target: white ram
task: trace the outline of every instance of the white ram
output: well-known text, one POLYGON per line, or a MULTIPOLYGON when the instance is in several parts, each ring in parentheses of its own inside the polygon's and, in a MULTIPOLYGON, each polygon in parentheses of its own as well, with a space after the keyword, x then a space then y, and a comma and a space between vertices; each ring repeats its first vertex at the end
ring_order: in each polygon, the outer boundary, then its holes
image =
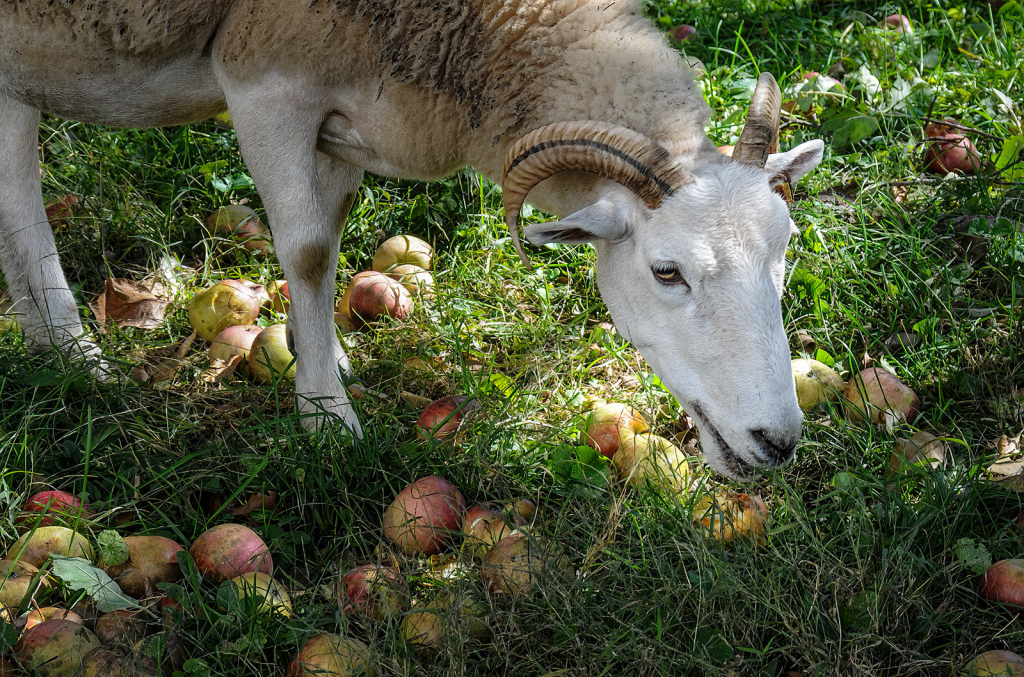
POLYGON ((598 253, 597 282, 616 325, 696 420, 709 464, 733 477, 748 477, 756 467, 781 465, 792 457, 801 425, 780 310, 785 250, 793 227, 784 202, 772 188, 796 180, 820 162, 823 146, 818 140, 767 158, 778 101, 775 81, 765 76, 756 97, 764 111, 751 115, 732 161, 719 154, 702 131, 709 114, 685 64, 645 19, 636 0, 6 0, 0 4, 0 261, 30 347, 56 346, 94 361, 99 349, 85 338, 43 209, 37 152, 39 111, 107 126, 144 127, 189 123, 230 108, 244 159, 262 197, 292 296, 290 327, 297 355, 296 391, 303 411, 335 413, 358 434, 359 424, 338 375, 350 365, 337 340, 331 314, 341 229, 365 171, 398 177, 434 180, 468 164, 504 186, 507 220, 519 251, 517 218, 524 197, 563 220, 525 228, 531 243, 592 241, 598 253))

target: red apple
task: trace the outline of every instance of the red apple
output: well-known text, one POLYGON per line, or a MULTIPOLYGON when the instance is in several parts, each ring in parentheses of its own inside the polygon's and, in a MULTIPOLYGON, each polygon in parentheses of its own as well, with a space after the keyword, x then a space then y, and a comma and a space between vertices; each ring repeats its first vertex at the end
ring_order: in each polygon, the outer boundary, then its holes
POLYGON ((407 608, 407 588, 405 579, 392 567, 375 564, 366 564, 354 568, 340 578, 336 591, 336 595, 343 612, 347 614, 355 612, 364 614, 374 620, 381 621, 397 616, 407 608))
POLYGON ((373 273, 361 277, 356 275, 350 286, 351 294, 348 301, 349 315, 354 321, 368 322, 382 316, 403 320, 411 314, 413 307, 413 300, 404 286, 382 273, 373 273))
POLYGON ((622 439, 627 436, 645 432, 649 429, 649 425, 643 416, 633 408, 621 403, 610 403, 597 407, 588 417, 585 430, 581 433, 580 442, 593 448, 607 458, 612 458, 621 445, 622 439))
POLYGON ((877 424, 891 426, 901 422, 913 423, 920 411, 921 402, 919 397, 893 374, 880 367, 872 367, 862 371, 850 381, 843 392, 844 408, 848 418, 855 421, 868 420, 877 424))
POLYGON ((432 438, 436 440, 441 440, 447 438, 457 431, 462 421, 464 414, 479 408, 479 401, 462 396, 450 396, 435 401, 426 407, 417 420, 417 436, 423 439, 432 438))
POLYGON ((154 535, 150 536, 130 536, 123 538, 129 552, 129 559, 121 565, 106 565, 101 558, 99 566, 115 581, 125 594, 137 598, 143 598, 149 590, 156 591, 158 583, 173 583, 181 580, 182 574, 177 559, 177 553, 185 550, 181 545, 169 538, 154 535), (147 579, 150 585, 147 589, 147 579))
POLYGON ((980 586, 980 593, 982 597, 998 603, 1020 608, 1024 608, 1024 559, 1009 559, 996 562, 982 575, 980 586))
POLYGON ((437 553, 442 546, 450 542, 452 535, 460 530, 465 506, 463 496, 455 486, 440 477, 429 476, 417 480, 402 490, 384 513, 383 520, 384 535, 408 555, 420 554, 429 555, 437 553))
POLYGON ((980 170, 982 159, 979 152, 971 140, 954 128, 940 123, 933 123, 926 128, 926 134, 928 138, 924 161, 928 171, 942 176, 955 171, 965 174, 976 174, 980 170))
POLYGON ((484 583, 491 592, 516 597, 528 594, 538 587, 547 584, 567 582, 573 578, 573 571, 567 558, 553 545, 528 533, 518 531, 506 537, 490 548, 483 559, 480 574, 484 583))
POLYGON ((273 571, 273 563, 271 553, 259 535, 243 525, 233 524, 222 524, 209 529, 198 537, 189 551, 198 569, 203 576, 216 584, 246 573, 257 571, 272 575, 273 571))
POLYGON ((211 361, 216 359, 227 363, 236 355, 241 356, 242 362, 247 361, 251 347, 256 337, 262 332, 264 328, 253 325, 235 325, 224 328, 212 341, 209 352, 211 361))
POLYGON ((15 646, 15 652, 18 662, 28 673, 44 677, 71 677, 78 674, 86 654, 102 645, 94 634, 82 625, 68 620, 51 620, 40 624, 25 632, 15 646))
POLYGON ((287 280, 277 280, 270 283, 267 287, 273 308, 278 313, 287 314, 290 304, 290 295, 287 280))
POLYGON ((465 536, 464 549, 476 557, 483 557, 490 548, 499 541, 512 533, 515 527, 521 526, 526 522, 518 515, 514 515, 509 521, 513 522, 515 526, 511 526, 506 520, 506 512, 499 506, 475 504, 466 511, 462 524, 462 531, 465 536))
POLYGON ((884 27, 889 30, 893 30, 902 34, 909 34, 913 32, 913 28, 910 19, 904 15, 900 14, 893 14, 886 17, 884 21, 884 27))
POLYGON ((698 32, 694 26, 684 24, 676 26, 672 29, 670 34, 673 41, 677 43, 682 43, 695 40, 698 32))
POLYGON ((256 213, 248 206, 231 204, 221 207, 213 211, 206 219, 206 223, 211 232, 228 235, 241 242, 244 247, 250 250, 265 253, 269 250, 271 242, 271 236, 269 228, 260 221, 256 213))
POLYGON ((81 499, 67 492, 50 490, 37 493, 27 499, 22 509, 23 513, 20 519, 20 523, 29 525, 48 526, 55 524, 66 526, 73 526, 80 520, 85 519, 89 516, 88 512, 81 499), (36 521, 40 513, 47 515, 36 521))

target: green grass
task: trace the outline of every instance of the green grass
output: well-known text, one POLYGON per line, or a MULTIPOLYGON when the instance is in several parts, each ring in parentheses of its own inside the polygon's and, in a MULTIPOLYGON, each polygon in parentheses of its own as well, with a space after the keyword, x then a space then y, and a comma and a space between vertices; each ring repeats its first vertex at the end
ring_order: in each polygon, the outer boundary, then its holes
MULTIPOLYGON (((436 245, 438 294, 409 319, 345 338, 357 374, 378 396, 358 401, 367 439, 353 447, 340 435, 302 432, 290 388, 261 388, 238 380, 221 387, 203 381, 204 351, 197 345, 172 381, 155 387, 97 385, 52 354, 27 357, 18 335, 0 336, 0 502, 6 516, 28 492, 47 485, 86 495, 98 515, 94 528, 167 535, 187 545, 211 525, 231 520, 230 505, 263 488, 282 491, 280 511, 257 522, 275 557, 275 576, 295 595, 296 617, 282 623, 234 606, 218 611, 218 589, 190 575, 176 595, 193 609, 180 626, 185 675, 278 675, 314 630, 344 633, 370 644, 381 675, 785 675, 955 675, 975 653, 993 648, 1024 652, 1024 634, 1013 612, 983 603, 977 595, 978 570, 962 538, 997 560, 1024 555, 1018 495, 990 486, 985 473, 996 437, 1024 430, 1021 368, 1024 172, 1003 183, 990 177, 940 182, 921 170, 925 119, 951 117, 985 134, 971 134, 985 157, 997 156, 1006 138, 1022 135, 1021 112, 1002 103, 1024 101, 1024 18, 977 2, 917 1, 898 6, 866 3, 646 3, 655 21, 696 24, 700 35, 685 51, 707 65, 703 90, 715 113, 709 133, 720 144, 734 141, 758 70, 771 70, 793 92, 805 70, 844 70, 848 96, 807 100, 805 113, 784 116, 783 147, 820 135, 832 141, 823 164, 799 189, 792 213, 803 233, 794 243, 783 310, 789 336, 805 329, 845 376, 860 368, 865 355, 894 369, 924 400, 919 427, 948 437, 952 461, 890 486, 884 472, 894 440, 912 433, 910 425, 889 431, 847 421, 838 409, 809 415, 796 462, 743 488, 765 498, 773 519, 764 546, 715 544, 690 523, 689 505, 611 483, 600 466, 552 464, 573 450, 587 395, 630 402, 650 415, 656 432, 669 437, 685 432, 680 410, 629 345, 601 337, 596 324, 610 320, 593 283, 593 250, 558 246, 532 251, 536 271, 522 269, 503 229, 499 189, 469 172, 430 185, 368 178, 344 234, 338 286, 365 266, 382 236, 413 233, 436 245), (534 528, 566 552, 577 574, 570 582, 551 581, 529 599, 512 602, 485 596, 475 575, 458 585, 486 602, 493 642, 464 641, 465 627, 455 622, 450 646, 430 663, 413 656, 395 623, 367 624, 340 614, 329 593, 339 573, 360 562, 390 559, 379 525, 382 509, 408 481, 433 472, 458 484, 470 502, 530 495, 542 509, 534 528), (474 393, 485 405, 453 446, 415 439, 416 411, 401 400, 403 390, 428 398, 474 393), (877 19, 900 9, 915 21, 915 34, 898 40, 876 28, 877 19), (402 366, 412 356, 443 358, 446 367, 425 375, 402 366), (963 250, 967 234, 988 247, 980 260, 963 250), (914 333, 917 344, 903 348, 886 341, 896 332, 914 333)), ((181 341, 190 332, 184 308, 192 291, 214 279, 242 276, 265 283, 282 276, 275 260, 251 255, 204 231, 204 215, 229 199, 261 205, 238 155, 233 133, 205 123, 186 129, 114 131, 48 118, 42 128, 46 197, 78 193, 86 204, 56 235, 64 266, 83 311, 108 276, 141 279, 167 258, 192 272, 159 330, 109 329, 102 339, 105 354, 130 369, 146 353, 181 341)), ((398 557, 419 596, 429 598, 424 562, 398 557)), ((0 543, 14 542, 14 524, 0 520, 0 543)))

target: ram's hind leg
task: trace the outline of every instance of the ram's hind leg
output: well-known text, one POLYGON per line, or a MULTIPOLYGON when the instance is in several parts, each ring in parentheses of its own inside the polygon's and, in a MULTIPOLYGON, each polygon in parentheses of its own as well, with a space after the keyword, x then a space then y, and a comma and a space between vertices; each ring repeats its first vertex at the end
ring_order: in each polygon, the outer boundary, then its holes
MULTIPOLYGON (((226 78, 225 91, 243 157, 261 195, 272 230, 275 250, 290 285, 289 327, 296 357, 296 393, 301 411, 312 414, 323 413, 337 414, 345 425, 361 436, 361 429, 339 371, 349 369, 349 363, 339 343, 333 317, 335 282, 342 224, 361 182, 362 171, 320 155, 316 150, 317 133, 324 114, 300 86, 270 76, 262 81, 233 82, 226 78)), ((324 417, 315 415, 305 419, 309 428, 319 425, 324 417)))
POLYGON ((97 360, 99 349, 95 344, 80 338, 83 332, 77 308, 60 265, 53 235, 44 210, 39 172, 38 145, 39 112, 0 93, 0 263, 28 345, 34 352, 57 346, 75 360, 88 359, 95 374, 105 374, 108 366, 97 360))

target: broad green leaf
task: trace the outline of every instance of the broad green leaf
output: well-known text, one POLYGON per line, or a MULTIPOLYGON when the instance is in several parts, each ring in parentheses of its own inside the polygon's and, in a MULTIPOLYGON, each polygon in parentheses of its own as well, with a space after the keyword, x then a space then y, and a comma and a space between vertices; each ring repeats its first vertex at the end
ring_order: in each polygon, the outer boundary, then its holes
POLYGON ((1013 136, 1004 140, 1003 146, 994 161, 996 171, 1000 174, 999 179, 1007 181, 1019 181, 1024 180, 1024 136, 1013 136))
POLYGON ((125 595, 105 571, 94 566, 86 559, 51 554, 53 573, 73 590, 82 590, 96 602, 98 610, 103 613, 129 608, 138 608, 138 601, 125 595))
POLYGON ((103 530, 97 538, 98 550, 99 559, 108 566, 115 566, 123 564, 128 561, 129 557, 128 547, 124 540, 119 533, 114 530, 103 530))
POLYGON ((992 565, 992 558, 990 552, 983 544, 979 545, 972 538, 961 538, 956 542, 955 549, 955 553, 958 560, 965 565, 970 568, 972 572, 978 575, 982 575, 992 565))

